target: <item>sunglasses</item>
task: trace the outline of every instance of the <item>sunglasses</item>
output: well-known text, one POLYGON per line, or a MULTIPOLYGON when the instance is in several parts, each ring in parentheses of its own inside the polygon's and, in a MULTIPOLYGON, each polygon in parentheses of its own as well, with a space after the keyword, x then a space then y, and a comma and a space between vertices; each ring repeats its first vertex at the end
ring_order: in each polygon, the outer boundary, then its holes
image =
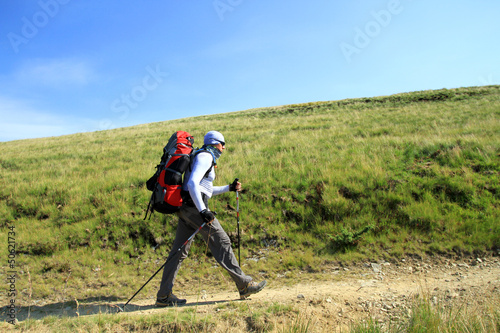
POLYGON ((224 141, 216 140, 217 141, 221 144, 222 144, 223 147, 225 147, 225 142, 224 141))

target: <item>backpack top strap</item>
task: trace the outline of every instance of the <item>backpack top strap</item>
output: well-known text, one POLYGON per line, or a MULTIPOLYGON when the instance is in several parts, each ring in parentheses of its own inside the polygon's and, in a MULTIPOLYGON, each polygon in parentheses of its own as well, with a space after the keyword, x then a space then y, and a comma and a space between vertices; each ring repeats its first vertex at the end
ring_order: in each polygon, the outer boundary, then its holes
POLYGON ((191 172, 192 170, 192 162, 194 159, 194 157, 200 153, 206 152, 211 154, 213 159, 212 160, 212 165, 208 170, 204 176, 204 178, 206 178, 213 168, 213 167, 217 165, 216 160, 216 158, 212 152, 202 147, 194 152, 192 155, 192 157, 190 165, 189 166, 191 172))

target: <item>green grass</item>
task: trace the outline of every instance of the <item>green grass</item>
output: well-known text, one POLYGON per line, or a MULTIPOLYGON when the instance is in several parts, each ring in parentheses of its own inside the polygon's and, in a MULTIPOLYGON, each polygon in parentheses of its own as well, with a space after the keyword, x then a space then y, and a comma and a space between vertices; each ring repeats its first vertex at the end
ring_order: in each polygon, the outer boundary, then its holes
POLYGON ((441 332, 445 333, 500 332, 500 315, 498 299, 491 300, 490 302, 484 302, 484 300, 470 300, 459 303, 452 304, 446 303, 441 304, 442 300, 437 305, 426 296, 419 295, 413 301, 408 318, 381 324, 371 320, 351 326, 350 333, 375 333, 379 332, 396 333, 402 332, 409 333, 416 333, 441 332))
POLYGON ((140 332, 209 332, 217 323, 208 316, 204 318, 195 318, 188 312, 176 312, 172 311, 165 314, 158 314, 146 316, 122 316, 107 314, 78 318, 61 318, 53 316, 46 317, 41 320, 28 320, 17 326, 21 331, 34 332, 47 331, 56 332, 140 332))
MULTIPOLYGON (((246 273, 271 277, 287 271, 318 271, 326 262, 384 258, 389 260, 410 255, 457 254, 466 256, 500 250, 500 85, 408 93, 382 97, 290 105, 176 120, 105 131, 48 138, 0 143, 0 235, 6 244, 9 225, 15 228, 19 297, 27 298, 27 272, 32 273, 32 299, 111 297, 125 300, 161 265, 173 239, 176 223, 174 216, 154 215, 151 220, 142 221, 150 194, 144 186, 161 156, 162 149, 173 131, 186 130, 195 136, 198 146, 207 130, 220 130, 226 138, 227 148, 219 162, 216 184, 228 184, 237 176, 245 188, 241 196, 242 257, 246 273), (262 257, 257 263, 246 258, 262 257)), ((206 247, 199 239, 179 273, 178 286, 210 290, 220 284, 233 286, 228 276, 213 267, 213 259, 205 256, 206 247)), ((228 194, 211 201, 213 207, 232 239, 236 238, 235 197, 228 194)), ((143 292, 143 297, 156 294, 157 283, 153 282, 143 292)))

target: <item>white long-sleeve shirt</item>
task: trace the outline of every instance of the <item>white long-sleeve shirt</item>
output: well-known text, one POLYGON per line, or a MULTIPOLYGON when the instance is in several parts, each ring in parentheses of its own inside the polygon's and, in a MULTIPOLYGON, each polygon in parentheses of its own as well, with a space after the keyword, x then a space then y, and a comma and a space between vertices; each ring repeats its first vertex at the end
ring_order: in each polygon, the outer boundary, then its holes
POLYGON ((215 168, 212 168, 213 157, 211 153, 207 152, 199 152, 194 158, 191 164, 191 170, 186 171, 185 176, 187 181, 184 181, 183 188, 185 191, 189 191, 191 197, 195 205, 200 212, 208 208, 203 201, 202 194, 203 192, 209 199, 214 195, 218 195, 229 191, 229 185, 223 186, 213 186, 213 182, 215 179, 215 168), (205 178, 205 176, 210 168, 211 170, 205 178))

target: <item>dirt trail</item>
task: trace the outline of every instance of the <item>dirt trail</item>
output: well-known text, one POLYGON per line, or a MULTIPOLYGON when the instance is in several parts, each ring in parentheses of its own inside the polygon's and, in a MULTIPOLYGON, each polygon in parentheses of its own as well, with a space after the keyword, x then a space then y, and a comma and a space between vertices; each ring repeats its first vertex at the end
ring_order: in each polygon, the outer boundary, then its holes
MULTIPOLYGON (((353 322, 370 317, 376 321, 385 322, 407 316, 411 301, 416 294, 424 294, 434 303, 457 301, 464 302, 484 302, 493 297, 500 298, 500 261, 498 257, 477 259, 455 260, 441 258, 430 260, 407 260, 396 263, 366 263, 346 268, 338 267, 327 267, 319 280, 314 274, 304 273, 302 281, 309 280, 292 286, 284 286, 278 281, 269 281, 269 286, 260 293, 243 302, 248 302, 249 308, 267 307, 274 303, 285 305, 292 305, 315 320, 312 324, 325 329, 348 325, 353 322)), ((107 303, 102 301, 88 304, 50 304, 29 307, 29 316, 33 319, 40 319, 50 315, 73 317, 116 312, 123 303, 107 303)), ((203 292, 199 295, 177 295, 187 298, 188 304, 177 309, 181 310, 191 307, 198 313, 217 313, 232 310, 219 305, 238 301, 237 292, 232 292, 209 294, 203 292)), ((166 309, 155 308, 153 299, 143 300, 135 298, 120 315, 144 315, 162 312, 166 309)), ((28 308, 21 308, 18 315, 19 320, 25 320, 28 316, 28 308)))

